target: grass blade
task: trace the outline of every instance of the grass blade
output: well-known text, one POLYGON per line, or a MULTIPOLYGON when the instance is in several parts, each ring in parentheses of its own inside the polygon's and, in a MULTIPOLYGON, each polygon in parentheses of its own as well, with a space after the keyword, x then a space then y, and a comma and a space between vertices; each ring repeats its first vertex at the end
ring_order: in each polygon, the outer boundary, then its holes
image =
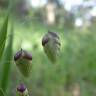
POLYGON ((0 87, 0 96, 5 96, 3 91, 0 87))
POLYGON ((9 17, 8 15, 5 19, 5 20, 2 27, 0 31, 0 61, 2 56, 4 49, 6 40, 7 34, 8 22, 8 17, 9 17))
POLYGON ((12 59, 12 52, 13 38, 13 25, 12 23, 11 30, 11 34, 9 38, 9 41, 6 49, 4 53, 3 64, 2 74, 1 83, 1 87, 3 90, 5 94, 7 87, 9 80, 9 78, 11 70, 11 65, 12 61, 11 63, 12 59))

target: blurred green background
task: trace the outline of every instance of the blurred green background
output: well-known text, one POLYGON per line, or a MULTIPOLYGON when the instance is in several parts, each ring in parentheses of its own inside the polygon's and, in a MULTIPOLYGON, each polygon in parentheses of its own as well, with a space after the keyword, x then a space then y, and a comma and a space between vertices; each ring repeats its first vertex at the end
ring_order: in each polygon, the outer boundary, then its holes
MULTIPOLYGON (((13 49, 13 57, 15 53, 21 49, 21 48, 26 50, 31 53, 32 53, 33 58, 32 63, 32 70, 31 77, 27 79, 24 78, 17 68, 13 58, 12 57, 11 72, 11 73, 9 77, 9 82, 7 90, 7 96, 15 96, 16 92, 16 87, 19 83, 24 82, 27 87, 29 91, 30 96, 96 96, 96 28, 95 30, 96 22, 96 0, 15 0, 11 1, 12 6, 11 17, 9 23, 8 23, 10 28, 11 23, 10 23, 12 19, 14 23, 14 28, 13 49), (60 56, 58 61, 57 64, 52 64, 48 58, 47 57, 43 50, 42 43, 42 38, 48 31, 49 30, 55 32, 56 32, 60 35, 61 47, 60 56)), ((0 0, 0 25, 1 27, 8 11, 8 4, 9 4, 8 0, 0 0)), ((0 78, 2 74, 2 66, 6 63, 1 63, 0 66, 0 78)), ((10 35, 10 33, 8 28, 7 42, 10 35)), ((4 62, 8 62, 9 61, 5 61, 1 60, 4 62)), ((4 57, 6 55, 3 55, 3 59, 4 57)), ((6 52, 3 54, 7 54, 6 52)))

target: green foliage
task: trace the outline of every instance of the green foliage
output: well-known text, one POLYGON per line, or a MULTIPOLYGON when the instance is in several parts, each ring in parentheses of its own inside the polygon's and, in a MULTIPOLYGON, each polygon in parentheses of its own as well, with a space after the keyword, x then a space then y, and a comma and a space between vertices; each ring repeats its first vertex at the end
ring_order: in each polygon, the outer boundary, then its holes
POLYGON ((0 60, 1 58, 4 50, 6 39, 7 34, 8 22, 8 17, 10 16, 7 16, 4 22, 0 32, 0 60))
POLYGON ((0 87, 0 96, 4 96, 4 93, 2 89, 0 87))
MULTIPOLYGON (((12 91, 10 90, 15 90, 16 84, 21 81, 21 79, 20 75, 17 71, 15 64, 13 66, 12 73, 10 76, 11 67, 12 59, 13 61, 12 54, 12 46, 14 42, 14 48, 15 52, 19 49, 21 48, 17 46, 20 45, 21 40, 23 41, 21 46, 25 49, 30 50, 30 52, 33 56, 32 65, 32 69, 31 78, 28 83, 28 88, 30 91, 30 95, 32 91, 32 95, 37 96, 62 96, 66 95, 67 96, 71 96, 70 91, 67 91, 63 88, 72 86, 74 89, 74 83, 77 83, 81 89, 81 96, 95 96, 96 94, 94 91, 96 90, 96 63, 96 35, 95 30, 90 32, 87 30, 83 31, 75 30, 68 30, 63 32, 63 29, 64 28, 59 29, 58 27, 50 28, 57 32, 62 32, 60 35, 62 37, 60 41, 61 41, 61 52, 59 60, 57 65, 52 65, 49 61, 47 57, 44 53, 41 43, 42 36, 48 31, 41 22, 36 21, 29 22, 32 20, 28 20, 27 24, 25 20, 22 26, 21 22, 16 22, 18 21, 16 18, 15 23, 15 31, 16 33, 14 39, 15 39, 13 43, 13 34, 12 32, 13 28, 11 31, 11 35, 9 36, 9 40, 5 51, 3 60, 2 65, 0 63, 0 68, 2 68, 2 73, 0 73, 1 85, 1 86, 5 93, 8 88, 8 95, 6 96, 12 96, 12 91), (9 82, 9 77, 11 77, 10 80, 10 86, 11 87, 7 86, 9 82)), ((5 48, 5 47, 7 32, 3 32, 4 30, 6 31, 7 30, 7 26, 8 20, 6 19, 2 30, 3 30, 0 34, 4 34, 2 36, 0 35, 0 52, 1 57, 5 48)), ((1 96, 2 92, 0 89, 0 96, 1 96)))
POLYGON ((13 37, 13 24, 11 27, 11 35, 10 35, 8 43, 6 49, 4 53, 3 64, 2 74, 1 81, 1 88, 2 88, 4 92, 6 92, 9 80, 10 73, 11 69, 9 68, 11 68, 12 58, 12 51, 13 37))

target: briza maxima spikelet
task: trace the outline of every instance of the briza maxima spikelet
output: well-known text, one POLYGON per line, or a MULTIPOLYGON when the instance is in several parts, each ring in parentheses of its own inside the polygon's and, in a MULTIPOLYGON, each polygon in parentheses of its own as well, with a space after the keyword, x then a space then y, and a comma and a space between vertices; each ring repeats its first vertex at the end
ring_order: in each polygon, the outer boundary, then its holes
POLYGON ((52 32, 48 31, 48 33, 43 36, 42 43, 43 48, 46 54, 52 63, 55 63, 57 61, 60 51, 60 44, 61 46, 60 42, 60 38, 58 34, 56 32, 52 32))
POLYGON ((16 53, 14 57, 14 60, 18 68, 24 77, 29 77, 31 72, 32 66, 32 55, 26 51, 22 49, 16 53))
POLYGON ((16 96, 29 96, 28 91, 24 84, 19 84, 16 89, 16 96))

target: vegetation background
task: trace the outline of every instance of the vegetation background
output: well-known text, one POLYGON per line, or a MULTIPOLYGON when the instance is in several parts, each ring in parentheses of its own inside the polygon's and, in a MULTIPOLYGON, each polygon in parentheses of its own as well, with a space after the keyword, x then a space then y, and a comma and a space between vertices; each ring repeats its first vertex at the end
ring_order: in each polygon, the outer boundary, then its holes
POLYGON ((1 27, 0 36, 0 86, 3 90, 6 96, 16 96, 16 86, 20 83, 24 82, 29 91, 29 95, 32 96, 96 96, 96 34, 95 30, 96 22, 96 0, 75 0, 78 1, 82 1, 82 3, 78 4, 77 2, 76 4, 70 0, 17 0, 13 0, 9 5, 9 0, 0 0, 0 29, 1 27), (49 30, 55 32, 56 32, 60 35, 61 47, 60 56, 58 61, 57 64, 52 64, 48 58, 47 57, 43 50, 42 43, 42 38, 48 31, 49 30), (26 50, 31 53, 33 57, 32 64, 32 70, 31 77, 27 79, 23 77, 16 66, 15 62, 14 61, 14 55, 17 51, 21 49, 22 48, 26 50), (73 5, 69 6, 72 2, 73 5), (65 2, 69 1, 68 3, 65 2), (7 6, 10 5, 9 7, 7 6))

